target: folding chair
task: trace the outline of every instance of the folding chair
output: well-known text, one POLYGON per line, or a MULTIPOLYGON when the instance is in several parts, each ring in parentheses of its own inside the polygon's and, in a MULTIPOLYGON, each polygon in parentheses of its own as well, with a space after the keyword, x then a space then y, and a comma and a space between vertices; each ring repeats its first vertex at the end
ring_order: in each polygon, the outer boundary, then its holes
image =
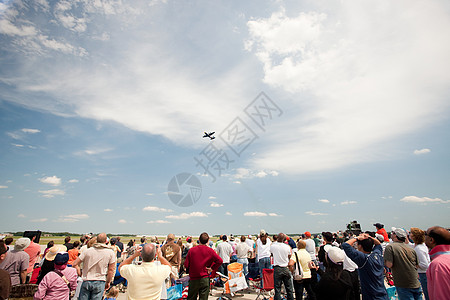
POLYGON ((228 280, 225 284, 225 291, 227 294, 231 294, 233 296, 236 291, 242 290, 247 288, 248 287, 243 271, 243 265, 239 263, 232 263, 227 266, 228 272, 228 280))
POLYGON ((255 291, 259 289, 261 285, 261 279, 259 271, 259 263, 249 263, 248 268, 249 272, 246 277, 247 277, 248 281, 249 287, 251 290, 255 291))
POLYGON ((257 300, 261 297, 265 300, 269 299, 273 297, 270 293, 274 288, 274 270, 272 269, 263 269, 262 273, 262 277, 263 287, 259 289, 258 290, 258 294, 256 300, 257 300))

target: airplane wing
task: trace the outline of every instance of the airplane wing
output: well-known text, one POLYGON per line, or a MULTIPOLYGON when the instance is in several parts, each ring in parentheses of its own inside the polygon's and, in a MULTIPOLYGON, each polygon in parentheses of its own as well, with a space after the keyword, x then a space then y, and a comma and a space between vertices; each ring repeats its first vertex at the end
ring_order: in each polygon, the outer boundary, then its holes
POLYGON ((216 132, 210 132, 209 135, 212 135, 216 132))

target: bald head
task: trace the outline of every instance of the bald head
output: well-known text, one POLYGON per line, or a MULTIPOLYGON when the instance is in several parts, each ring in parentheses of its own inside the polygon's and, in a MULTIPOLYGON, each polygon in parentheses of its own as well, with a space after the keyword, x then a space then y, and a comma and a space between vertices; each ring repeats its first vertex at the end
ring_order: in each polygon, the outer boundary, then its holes
POLYGON ((169 235, 168 233, 167 240, 168 241, 174 241, 175 239, 175 235, 171 233, 169 235))
POLYGON ((450 232, 446 229, 442 227, 439 226, 435 226, 430 228, 427 230, 426 236, 428 236, 425 241, 427 246, 431 249, 438 245, 450 245, 450 232))
POLYGON ((141 251, 141 256, 143 261, 146 262, 152 262, 154 259, 156 255, 156 248, 154 244, 149 243, 144 245, 141 251))
POLYGON ((100 233, 97 237, 97 243, 106 243, 107 239, 107 237, 106 233, 100 233))

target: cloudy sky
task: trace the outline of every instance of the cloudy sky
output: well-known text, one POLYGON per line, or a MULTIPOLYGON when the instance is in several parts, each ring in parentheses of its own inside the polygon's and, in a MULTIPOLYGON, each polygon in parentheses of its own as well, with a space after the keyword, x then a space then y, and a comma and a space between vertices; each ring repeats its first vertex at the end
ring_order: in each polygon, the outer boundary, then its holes
POLYGON ((364 230, 372 230, 374 222, 407 227, 449 226, 450 200, 450 106, 450 3, 446 1, 185 1, 133 1, 133 5, 118 0, 34 1, 4 1, 0 2, 0 191, 3 231, 29 230, 150 234, 255 233, 263 228, 270 233, 333 230, 343 229, 349 221, 358 220, 364 230), (201 138, 204 131, 215 131, 216 139, 201 138))

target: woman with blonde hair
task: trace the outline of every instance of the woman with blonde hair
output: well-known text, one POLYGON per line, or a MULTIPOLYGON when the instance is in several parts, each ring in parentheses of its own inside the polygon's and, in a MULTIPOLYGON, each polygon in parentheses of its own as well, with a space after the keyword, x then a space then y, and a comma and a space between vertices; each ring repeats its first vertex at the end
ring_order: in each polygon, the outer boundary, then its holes
POLYGON ((419 264, 418 272, 419 276, 419 280, 421 284, 425 298, 427 300, 429 300, 427 285, 427 281, 426 272, 430 263, 430 258, 428 253, 428 249, 424 242, 425 240, 425 232, 418 228, 410 228, 410 236, 414 243, 414 249, 417 255, 419 264))

